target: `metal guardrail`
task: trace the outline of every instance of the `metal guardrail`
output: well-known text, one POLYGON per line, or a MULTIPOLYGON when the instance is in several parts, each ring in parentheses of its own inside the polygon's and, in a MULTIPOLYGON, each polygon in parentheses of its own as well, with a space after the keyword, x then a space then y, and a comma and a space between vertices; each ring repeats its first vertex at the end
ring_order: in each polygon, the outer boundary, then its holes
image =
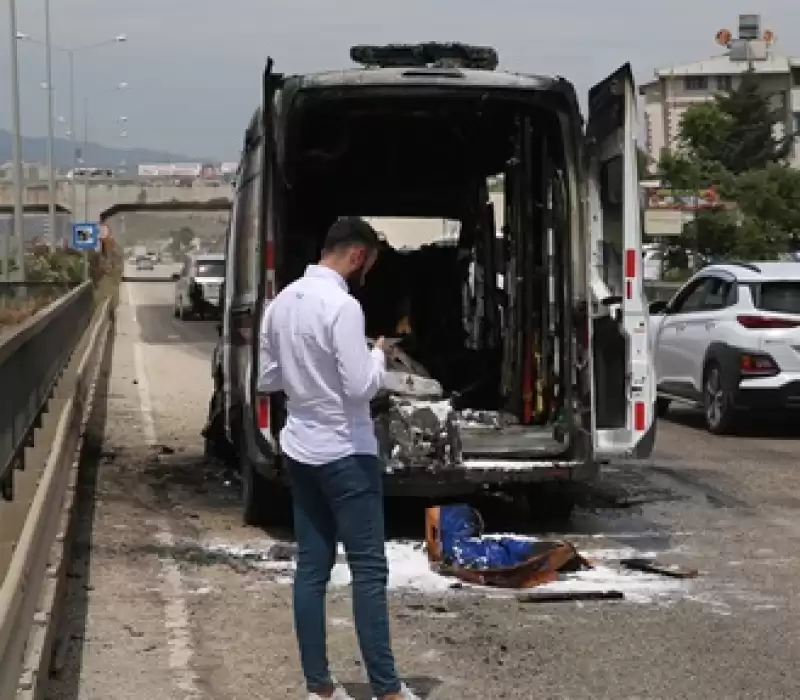
MULTIPOLYGON (((0 333, 0 386, 3 390, 0 405, 0 500, 12 500, 14 496, 13 469, 25 469, 24 450, 40 420, 42 411, 62 370, 65 366, 79 338, 86 328, 93 310, 93 291, 90 283, 84 283, 61 297, 19 325, 0 333)), ((54 293, 54 287, 24 285, 15 289, 15 296, 23 289, 25 294, 54 293)))
MULTIPOLYGON (((83 323, 75 333, 79 336, 73 352, 56 381, 41 422, 25 452, 25 469, 14 474, 19 493, 13 503, 0 501, 0 700, 42 700, 46 691, 50 663, 57 640, 59 617, 65 595, 71 543, 74 535, 74 505, 81 450, 94 400, 98 375, 109 356, 107 350, 113 328, 113 308, 110 300, 105 300, 88 324, 83 323)), ((65 304, 66 308, 53 312, 77 322, 87 291, 81 287, 65 304)), ((56 333, 56 326, 51 326, 40 335, 56 333)))

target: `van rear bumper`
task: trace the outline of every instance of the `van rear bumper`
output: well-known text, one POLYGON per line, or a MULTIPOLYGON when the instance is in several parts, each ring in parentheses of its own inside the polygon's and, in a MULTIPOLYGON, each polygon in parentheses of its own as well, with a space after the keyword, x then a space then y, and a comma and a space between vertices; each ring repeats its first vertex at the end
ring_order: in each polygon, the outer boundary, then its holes
POLYGON ((599 468, 597 464, 574 460, 509 460, 469 459, 461 463, 439 467, 429 465, 408 465, 386 464, 384 482, 387 495, 397 496, 426 497, 461 496, 482 491, 497 491, 508 490, 520 485, 557 481, 590 481, 596 477, 599 468))

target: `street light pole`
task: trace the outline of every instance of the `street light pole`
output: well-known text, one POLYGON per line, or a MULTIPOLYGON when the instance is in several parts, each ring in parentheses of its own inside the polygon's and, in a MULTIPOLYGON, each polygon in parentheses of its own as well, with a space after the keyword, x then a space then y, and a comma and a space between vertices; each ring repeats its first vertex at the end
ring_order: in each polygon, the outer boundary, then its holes
POLYGON ((73 224, 77 221, 77 200, 76 177, 75 171, 77 167, 76 123, 75 104, 75 73, 74 58, 75 51, 71 49, 67 51, 69 63, 69 89, 70 93, 69 104, 70 115, 69 119, 70 127, 70 136, 71 158, 72 177, 70 183, 70 206, 73 224))
POLYGON ((53 249, 56 236, 56 202, 57 196, 55 170, 54 145, 54 92, 52 80, 52 48, 51 25, 51 0, 44 0, 46 81, 48 94, 47 101, 48 124, 47 139, 48 191, 49 189, 48 218, 49 230, 46 242, 48 248, 53 249))
MULTIPOLYGON (((84 191, 83 222, 89 222, 89 180, 88 159, 87 155, 88 151, 89 135, 89 98, 84 96, 84 132, 83 161, 84 179, 83 177, 84 191)), ((83 262, 84 281, 88 281, 90 277, 89 252, 85 250, 82 252, 83 262)), ((73 172, 73 181, 76 175, 73 172)))
POLYGON ((84 192, 83 217, 84 222, 89 222, 89 186, 88 163, 87 155, 89 139, 89 98, 84 96, 84 133, 83 156, 83 164, 84 178, 83 176, 84 192))
MULTIPOLYGON (((84 96, 84 140, 83 155, 84 175, 83 179, 84 189, 84 203, 83 210, 85 222, 89 222, 89 177, 87 153, 89 141, 89 115, 90 103, 89 96, 84 96)), ((101 91, 96 95, 102 95, 122 90, 128 89, 128 82, 120 82, 114 88, 101 91)))
MULTIPOLYGON (((25 280, 24 237, 24 209, 23 192, 24 186, 22 164, 19 76, 17 34, 16 0, 9 0, 10 48, 12 132, 13 190, 13 210, 14 233, 17 240, 16 256, 18 269, 17 273, 21 281, 25 280)), ((4 249, 6 280, 11 280, 11 235, 6 238, 4 249)))
MULTIPOLYGON (((73 221, 77 221, 77 185, 75 171, 77 164, 77 131, 75 107, 75 54, 108 46, 112 44, 127 42, 128 38, 126 34, 121 34, 109 40, 70 48, 53 44, 51 39, 50 28, 50 0, 45 0, 45 13, 46 33, 45 42, 40 41, 31 35, 14 31, 14 39, 27 41, 45 46, 47 59, 47 86, 50 92, 48 101, 49 123, 53 125, 51 76, 52 68, 52 49, 66 52, 69 61, 70 99, 70 139, 72 151, 71 159, 73 174, 70 185, 70 205, 73 221)), ((53 138, 52 133, 48 131, 49 144, 48 151, 52 149, 53 138)), ((55 211, 55 197, 51 195, 53 218, 55 211)), ((51 194, 55 189, 55 183, 51 182, 51 194)), ((53 166, 50 171, 55 175, 53 166)))

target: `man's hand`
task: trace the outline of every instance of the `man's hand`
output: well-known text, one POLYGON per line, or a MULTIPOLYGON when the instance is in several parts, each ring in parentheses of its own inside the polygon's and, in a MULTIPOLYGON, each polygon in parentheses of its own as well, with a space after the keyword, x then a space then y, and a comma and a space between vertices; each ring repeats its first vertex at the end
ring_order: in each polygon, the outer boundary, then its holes
POLYGON ((389 344, 384 336, 380 336, 380 337, 376 339, 374 343, 374 347, 380 349, 389 359, 393 358, 395 353, 394 348, 394 344, 389 344))

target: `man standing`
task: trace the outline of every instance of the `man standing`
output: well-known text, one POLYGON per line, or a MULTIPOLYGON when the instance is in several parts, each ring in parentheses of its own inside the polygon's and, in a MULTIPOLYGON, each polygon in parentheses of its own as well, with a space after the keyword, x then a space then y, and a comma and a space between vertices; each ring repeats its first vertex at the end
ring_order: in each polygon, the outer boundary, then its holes
POLYGON ((319 264, 308 266, 304 276, 286 287, 268 306, 261 324, 259 390, 266 393, 283 391, 287 398, 287 420, 279 438, 291 484, 298 557, 294 586, 294 615, 302 665, 310 700, 352 700, 345 690, 334 682, 329 671, 326 644, 325 592, 336 557, 337 541, 343 542, 352 576, 353 608, 358 640, 374 695, 381 700, 419 700, 397 677, 390 638, 386 589, 388 570, 385 552, 382 474, 369 404, 382 385, 386 362, 382 337, 370 352, 366 342, 364 314, 357 300, 350 295, 347 288, 361 286, 378 255, 379 238, 370 225, 358 217, 347 217, 334 222, 327 234, 319 264))

